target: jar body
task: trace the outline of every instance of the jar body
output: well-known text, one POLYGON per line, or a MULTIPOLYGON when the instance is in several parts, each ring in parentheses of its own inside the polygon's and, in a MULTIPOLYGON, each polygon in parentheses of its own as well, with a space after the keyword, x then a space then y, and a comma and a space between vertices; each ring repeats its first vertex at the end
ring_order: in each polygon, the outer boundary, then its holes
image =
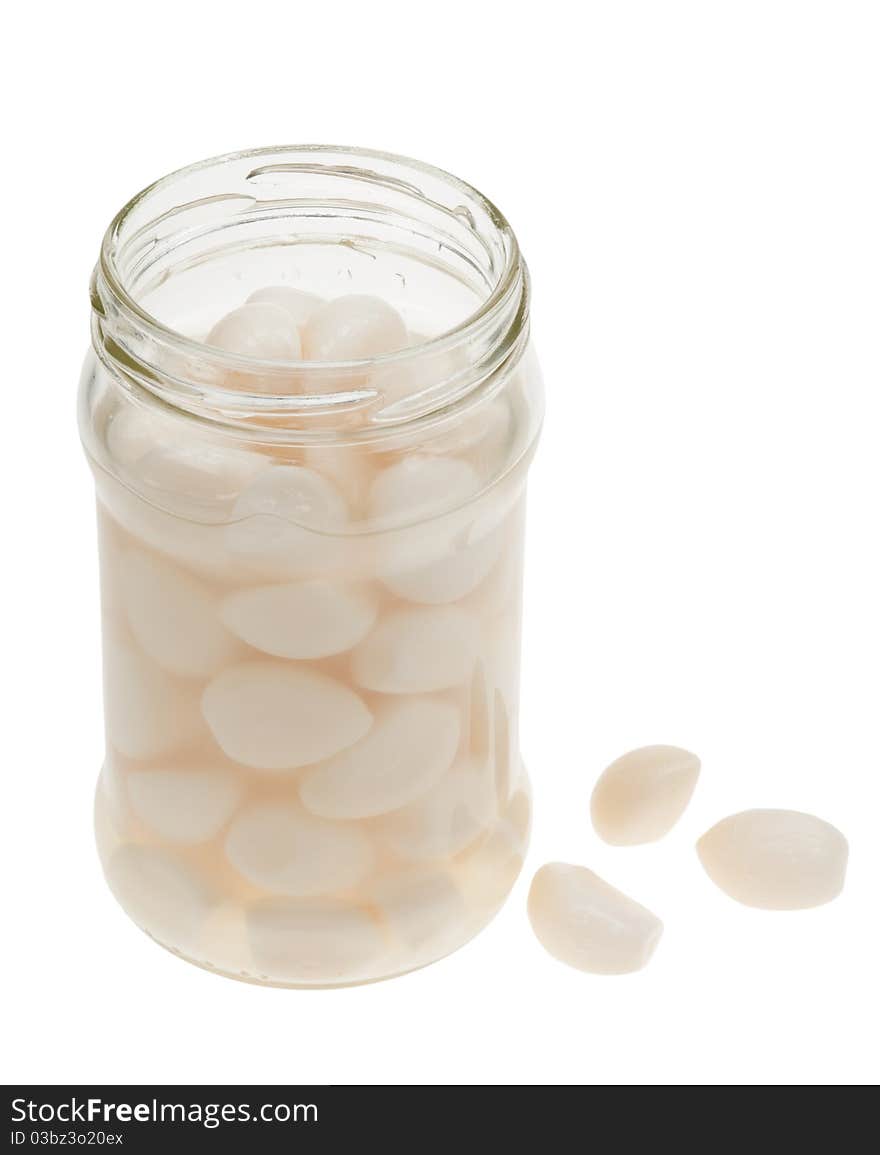
POLYGON ((98 853, 111 891, 132 919, 160 944, 191 961, 229 976, 272 985, 323 986, 374 981, 423 966, 455 950, 492 919, 516 879, 527 846, 531 797, 518 746, 520 620, 526 472, 539 425, 541 384, 534 356, 526 343, 493 377, 491 388, 437 421, 395 428, 366 442, 338 434, 278 440, 271 422, 230 428, 178 410, 129 383, 107 358, 89 358, 82 383, 81 428, 97 488, 105 683, 106 757, 95 794, 98 853))

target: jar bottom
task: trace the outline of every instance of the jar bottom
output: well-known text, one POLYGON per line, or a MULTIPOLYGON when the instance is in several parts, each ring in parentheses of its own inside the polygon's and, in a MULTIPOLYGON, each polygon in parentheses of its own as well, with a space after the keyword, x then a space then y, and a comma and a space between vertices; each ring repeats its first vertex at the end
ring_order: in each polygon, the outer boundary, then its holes
MULTIPOLYGON (((294 990, 333 990, 379 984, 412 974, 441 962, 465 948, 492 923, 506 903, 510 890, 502 902, 484 921, 456 946, 447 952, 429 960, 421 962, 414 966, 371 977, 340 982, 308 983, 284 982, 241 973, 235 973, 189 956, 157 939, 142 927, 137 927, 157 945, 180 960, 216 976, 242 983, 270 988, 294 990)), ((511 884, 511 890, 516 881, 516 877, 511 884)))
MULTIPOLYGON (((234 958, 239 945, 242 961, 254 962, 245 929, 248 906, 199 889, 182 873, 179 877, 163 857, 164 845, 135 840, 113 820, 114 799, 105 774, 99 778, 95 802, 95 833, 98 853, 110 890, 129 918, 155 943, 178 958, 212 974, 253 985, 291 989, 334 989, 388 981, 425 968, 461 950, 487 927, 503 907, 521 871, 528 844, 531 811, 528 779, 522 770, 507 813, 446 866, 470 914, 461 923, 445 925, 434 950, 386 944, 385 951, 344 978, 333 973, 336 965, 328 963, 324 977, 311 959, 304 964, 316 973, 309 981, 274 976, 257 967, 238 969, 219 957, 223 953, 234 958), (232 927, 241 933, 240 943, 226 941, 213 962, 208 951, 199 950, 207 924, 219 917, 221 935, 232 927), (166 938, 144 923, 166 927, 166 938), (120 861, 124 862, 128 877, 120 875, 120 861), (134 882, 130 899, 125 891, 134 882), (181 945, 172 945, 172 935, 181 945)), ((299 960, 293 950, 281 963, 296 969, 299 960)), ((374 922, 390 939, 390 933, 381 916, 374 922)), ((332 928, 324 937, 333 940, 332 928)))

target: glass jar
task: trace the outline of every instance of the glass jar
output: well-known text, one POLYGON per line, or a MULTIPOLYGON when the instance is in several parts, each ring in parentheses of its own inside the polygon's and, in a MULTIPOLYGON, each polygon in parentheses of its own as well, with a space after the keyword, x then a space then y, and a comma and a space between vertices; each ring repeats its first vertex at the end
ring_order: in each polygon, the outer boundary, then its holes
POLYGON ((514 236, 503 216, 475 189, 428 165, 375 152, 301 147, 234 154, 198 164, 156 182, 124 206, 107 231, 92 282, 92 344, 80 390, 80 428, 97 487, 105 676, 106 758, 96 792, 96 842, 110 889, 131 918, 157 942, 192 962, 235 978, 283 986, 331 986, 386 978, 430 963, 458 948, 494 917, 520 871, 530 826, 530 795, 517 730, 525 482, 542 417, 542 381, 528 339, 529 282, 514 236), (296 288, 326 299, 365 293, 393 305, 407 325, 404 347, 352 360, 282 360, 226 351, 205 339, 218 319, 266 286, 296 288))

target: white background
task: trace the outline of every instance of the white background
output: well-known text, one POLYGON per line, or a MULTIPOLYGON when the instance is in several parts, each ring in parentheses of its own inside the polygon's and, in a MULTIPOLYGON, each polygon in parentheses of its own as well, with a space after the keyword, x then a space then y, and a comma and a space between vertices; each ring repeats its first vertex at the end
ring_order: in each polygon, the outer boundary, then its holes
POLYGON ((880 764, 880 481, 877 320, 880 237, 878 10, 874 3, 807 2, 390 3, 115 3, 20 5, 7 18, 4 166, 4 612, 3 991, 3 1074, 8 1081, 606 1084, 856 1084, 876 1081, 880 764), (105 223, 128 196, 155 177, 198 158, 241 147, 309 141, 367 145, 428 159, 476 184, 502 207, 515 227, 534 276, 533 329, 547 380, 548 416, 531 487, 522 719, 524 751, 536 792, 536 827, 527 866, 504 912, 476 942, 445 962, 395 982, 328 992, 285 992, 232 983, 187 966, 152 945, 116 907, 100 877, 90 830, 93 786, 102 756, 97 581, 91 480, 77 441, 73 398, 88 334, 87 283, 105 223), (693 841, 722 815, 756 805, 813 811, 839 826, 851 841, 850 875, 841 899, 816 911, 777 915, 740 907, 713 888, 694 856, 693 841), (523 909, 531 873, 548 858, 586 863, 662 916, 666 933, 647 971, 618 979, 587 976, 556 964, 534 940, 523 909), (588 794, 603 765, 628 748, 651 742, 681 743, 702 755, 703 775, 689 812, 662 844, 627 851, 601 845, 588 824, 588 794))

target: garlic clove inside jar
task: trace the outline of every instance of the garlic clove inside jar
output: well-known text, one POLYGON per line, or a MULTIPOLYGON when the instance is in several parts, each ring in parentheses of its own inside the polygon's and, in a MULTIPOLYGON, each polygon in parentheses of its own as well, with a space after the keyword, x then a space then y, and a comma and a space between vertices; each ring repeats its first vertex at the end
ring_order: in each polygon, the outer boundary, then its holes
POLYGON ((118 900, 150 935, 188 959, 228 975, 278 985, 328 986, 386 978, 437 960, 479 931, 503 902, 523 863, 530 807, 517 744, 520 581, 522 471, 515 456, 525 461, 540 422, 539 378, 525 399, 527 282, 512 233, 480 195, 434 170, 390 157, 293 150, 218 160, 175 175, 125 209, 95 279, 95 360, 83 379, 83 434, 99 490, 108 751, 94 806, 102 862, 118 900))

